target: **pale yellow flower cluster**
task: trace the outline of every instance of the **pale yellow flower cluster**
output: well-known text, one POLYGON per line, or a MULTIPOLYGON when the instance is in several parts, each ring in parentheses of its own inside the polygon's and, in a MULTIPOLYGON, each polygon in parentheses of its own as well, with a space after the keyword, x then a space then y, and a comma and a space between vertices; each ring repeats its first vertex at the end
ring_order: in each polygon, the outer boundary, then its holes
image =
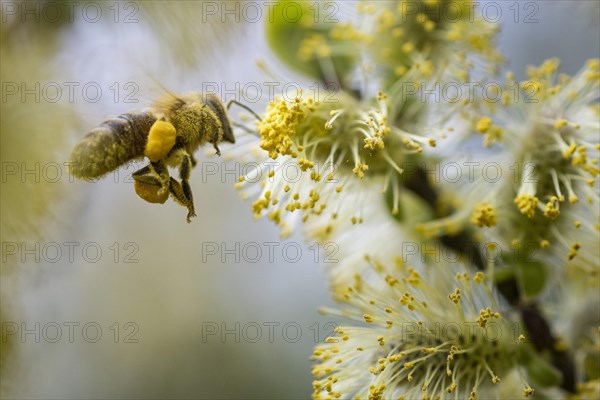
MULTIPOLYGON (((518 83, 510 72, 495 87, 498 101, 480 97, 441 104, 426 97, 437 84, 475 80, 483 73, 487 80, 501 65, 502 59, 495 42, 499 27, 473 15, 474 1, 433 0, 359 2, 354 17, 329 26, 306 20, 294 27, 293 40, 298 53, 278 50, 289 64, 291 55, 301 66, 295 68, 328 84, 339 84, 334 103, 306 95, 272 101, 256 126, 262 158, 256 170, 267 172, 259 183, 250 182, 250 173, 240 177, 237 187, 255 200, 251 207, 256 218, 266 215, 279 225, 287 236, 301 220, 307 238, 323 243, 331 240, 340 246, 339 263, 329 267, 333 298, 342 303, 341 310, 326 311, 345 320, 334 335, 314 351, 314 398, 424 399, 509 398, 533 396, 542 375, 541 393, 575 392, 578 381, 582 393, 593 388, 594 377, 581 371, 581 362, 571 369, 571 344, 554 335, 564 317, 549 314, 535 303, 543 300, 573 270, 597 284, 600 271, 599 221, 600 61, 591 59, 573 78, 559 73, 560 63, 555 58, 527 70, 528 79, 518 83), (458 162, 474 165, 472 178, 440 181, 427 173, 458 162), (485 163, 497 165, 498 179, 488 180, 485 163), (456 157, 451 150, 467 143, 466 153, 456 157), (493 326, 501 333, 492 339, 487 335, 493 326), (289 168, 297 169, 297 179, 290 179, 289 168), (461 331, 456 335, 446 330, 449 325, 461 331), (417 251, 407 257, 407 244, 417 251), (454 10, 452 18, 440 10, 454 10), (485 258, 494 250, 498 257, 485 258), (541 332, 525 331, 534 326, 541 332)), ((588 345, 578 357, 592 360, 595 354, 588 345)), ((594 325, 582 327, 588 336, 594 325)))

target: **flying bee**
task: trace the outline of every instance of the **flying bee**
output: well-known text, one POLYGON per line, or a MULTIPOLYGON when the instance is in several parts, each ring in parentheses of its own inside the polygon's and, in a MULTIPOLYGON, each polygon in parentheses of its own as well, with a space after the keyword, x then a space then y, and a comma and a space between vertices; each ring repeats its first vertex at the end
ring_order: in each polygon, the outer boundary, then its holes
POLYGON ((219 144, 223 141, 235 144, 235 140, 225 107, 219 98, 212 94, 203 94, 194 92, 183 95, 169 95, 164 99, 155 103, 152 107, 141 112, 126 113, 105 121, 86 135, 74 148, 71 154, 69 166, 71 174, 80 179, 89 180, 98 178, 134 160, 147 157, 151 163, 132 174, 136 193, 144 200, 154 203, 164 203, 170 194, 175 201, 188 209, 187 223, 196 215, 189 180, 191 170, 196 164, 193 154, 199 147, 210 142, 220 156, 219 144), (168 167, 178 167, 180 182, 169 176, 168 167))

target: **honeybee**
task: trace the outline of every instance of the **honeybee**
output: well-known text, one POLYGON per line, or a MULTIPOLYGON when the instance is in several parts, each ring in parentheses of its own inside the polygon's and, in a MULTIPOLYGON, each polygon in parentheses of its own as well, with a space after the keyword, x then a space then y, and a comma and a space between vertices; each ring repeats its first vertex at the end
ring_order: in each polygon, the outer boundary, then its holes
POLYGON ((80 179, 89 180, 98 178, 134 160, 146 157, 150 160, 148 165, 133 173, 135 191, 143 199, 152 203, 164 203, 170 194, 175 201, 188 209, 187 222, 191 222, 192 217, 196 216, 192 193, 189 183, 190 171, 197 163, 192 155, 199 147, 210 142, 220 156, 219 144, 223 141, 235 144, 235 140, 225 107, 216 95, 193 92, 188 94, 180 95, 169 94, 166 98, 155 103, 152 107, 141 112, 130 112, 105 121, 86 135, 73 149, 70 158, 69 168, 72 175, 80 179), (178 167, 180 182, 169 176, 168 167, 178 167))

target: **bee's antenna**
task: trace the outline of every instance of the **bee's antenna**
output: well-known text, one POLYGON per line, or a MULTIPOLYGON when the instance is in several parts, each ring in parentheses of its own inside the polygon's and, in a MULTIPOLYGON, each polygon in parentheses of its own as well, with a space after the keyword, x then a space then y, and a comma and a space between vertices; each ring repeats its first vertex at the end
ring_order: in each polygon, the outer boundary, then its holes
POLYGON ((233 99, 229 101, 226 106, 226 109, 229 110, 232 104, 235 104, 251 113, 258 121, 262 121, 262 120, 259 115, 247 106, 244 104, 234 99, 233 99))
POLYGON ((247 133, 257 136, 261 136, 255 131, 242 124, 234 122, 231 122, 231 125, 235 127, 239 128, 243 130, 247 133))

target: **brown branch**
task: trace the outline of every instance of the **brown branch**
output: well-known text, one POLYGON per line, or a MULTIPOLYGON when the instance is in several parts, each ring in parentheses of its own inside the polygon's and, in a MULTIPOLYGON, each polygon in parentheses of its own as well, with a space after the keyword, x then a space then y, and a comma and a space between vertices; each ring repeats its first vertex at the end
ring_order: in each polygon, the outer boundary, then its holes
MULTIPOLYGON (((569 354, 557 350, 557 339, 552 333, 550 326, 534 300, 527 302, 522 298, 518 283, 514 277, 497 283, 497 287, 502 296, 513 306, 518 309, 531 341, 535 349, 539 352, 550 352, 553 366, 562 374, 561 388, 574 394, 575 390, 575 371, 573 362, 569 354)), ((469 262, 481 271, 486 267, 484 259, 480 252, 478 243, 467 230, 463 231, 453 236, 445 235, 441 236, 439 240, 445 246, 459 253, 464 257, 469 257, 469 262)), ((437 210, 439 195, 429 183, 425 171, 419 167, 410 177, 403 182, 404 187, 416 194, 429 205, 434 212, 437 210)))

